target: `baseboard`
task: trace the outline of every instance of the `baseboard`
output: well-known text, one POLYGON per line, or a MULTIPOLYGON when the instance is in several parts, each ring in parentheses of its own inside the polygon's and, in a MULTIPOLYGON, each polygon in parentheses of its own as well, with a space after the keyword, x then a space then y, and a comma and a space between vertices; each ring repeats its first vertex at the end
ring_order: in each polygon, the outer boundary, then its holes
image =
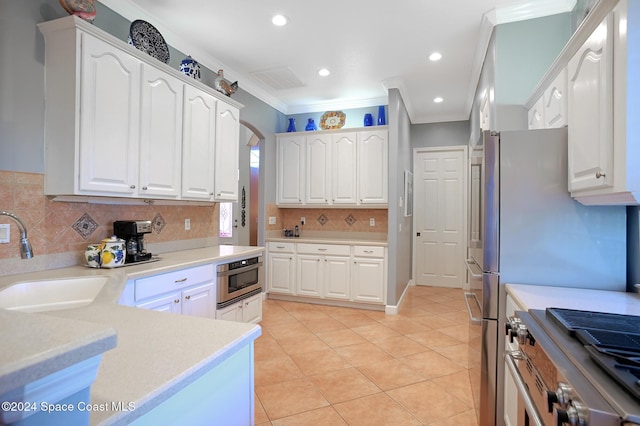
POLYGON ((399 313, 399 309, 410 286, 414 286, 415 282, 411 278, 404 290, 397 304, 398 305, 385 305, 385 314, 390 315, 396 315, 399 313))

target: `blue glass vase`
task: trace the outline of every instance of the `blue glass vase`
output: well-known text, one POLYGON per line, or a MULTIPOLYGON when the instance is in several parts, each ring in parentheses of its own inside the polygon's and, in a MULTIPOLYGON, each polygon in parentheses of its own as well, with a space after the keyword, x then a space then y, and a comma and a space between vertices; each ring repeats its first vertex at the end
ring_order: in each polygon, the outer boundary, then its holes
POLYGON ((305 128, 306 131, 313 131, 317 130, 317 128, 312 118, 310 118, 309 117, 308 122, 305 128))
POLYGON ((385 111, 385 107, 382 105, 378 107, 378 113, 377 124, 380 125, 385 125, 386 123, 385 111))
POLYGON ((365 127, 372 126, 373 124, 373 117, 371 113, 366 113, 364 116, 364 125, 365 127))
POLYGON ((296 118, 289 118, 289 124, 287 130, 287 132, 296 132, 295 119, 296 118))

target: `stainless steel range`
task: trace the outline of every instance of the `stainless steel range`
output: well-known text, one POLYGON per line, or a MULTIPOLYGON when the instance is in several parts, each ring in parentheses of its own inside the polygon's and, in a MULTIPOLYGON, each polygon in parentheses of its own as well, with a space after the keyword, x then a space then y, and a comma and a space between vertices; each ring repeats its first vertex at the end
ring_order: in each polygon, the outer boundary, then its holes
POLYGON ((640 317, 636 316, 601 313, 555 308, 545 310, 531 310, 527 312, 516 312, 516 317, 511 318, 507 325, 507 338, 519 340, 519 350, 506 354, 508 374, 512 375, 519 391, 518 416, 518 425, 578 425, 583 426, 640 425, 640 317))

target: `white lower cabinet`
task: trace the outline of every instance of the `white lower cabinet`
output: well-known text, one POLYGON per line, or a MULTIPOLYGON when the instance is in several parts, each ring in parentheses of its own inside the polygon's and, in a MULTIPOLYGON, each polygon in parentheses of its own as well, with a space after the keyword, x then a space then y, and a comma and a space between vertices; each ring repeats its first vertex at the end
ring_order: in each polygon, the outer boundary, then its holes
POLYGON ((386 292, 386 248, 381 246, 358 246, 342 244, 323 244, 270 242, 267 246, 268 259, 267 288, 269 293, 332 300, 384 304, 386 292))
POLYGON ((262 294, 257 294, 224 308, 216 310, 215 319, 239 322, 250 323, 259 323, 262 319, 262 294))
POLYGON ((216 291, 215 278, 213 265, 204 265, 180 270, 129 281, 119 303, 140 308, 200 317, 216 318, 216 291))

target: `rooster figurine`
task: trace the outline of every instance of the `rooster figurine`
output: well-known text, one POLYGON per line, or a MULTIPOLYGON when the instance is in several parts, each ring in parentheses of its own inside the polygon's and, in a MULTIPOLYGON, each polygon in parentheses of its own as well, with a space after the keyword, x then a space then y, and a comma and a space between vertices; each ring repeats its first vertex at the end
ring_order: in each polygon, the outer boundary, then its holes
POLYGON ((223 73, 223 69, 218 69, 217 76, 214 81, 214 88, 218 91, 230 97, 234 93, 238 90, 238 83, 237 81, 233 83, 229 84, 224 78, 223 73))

